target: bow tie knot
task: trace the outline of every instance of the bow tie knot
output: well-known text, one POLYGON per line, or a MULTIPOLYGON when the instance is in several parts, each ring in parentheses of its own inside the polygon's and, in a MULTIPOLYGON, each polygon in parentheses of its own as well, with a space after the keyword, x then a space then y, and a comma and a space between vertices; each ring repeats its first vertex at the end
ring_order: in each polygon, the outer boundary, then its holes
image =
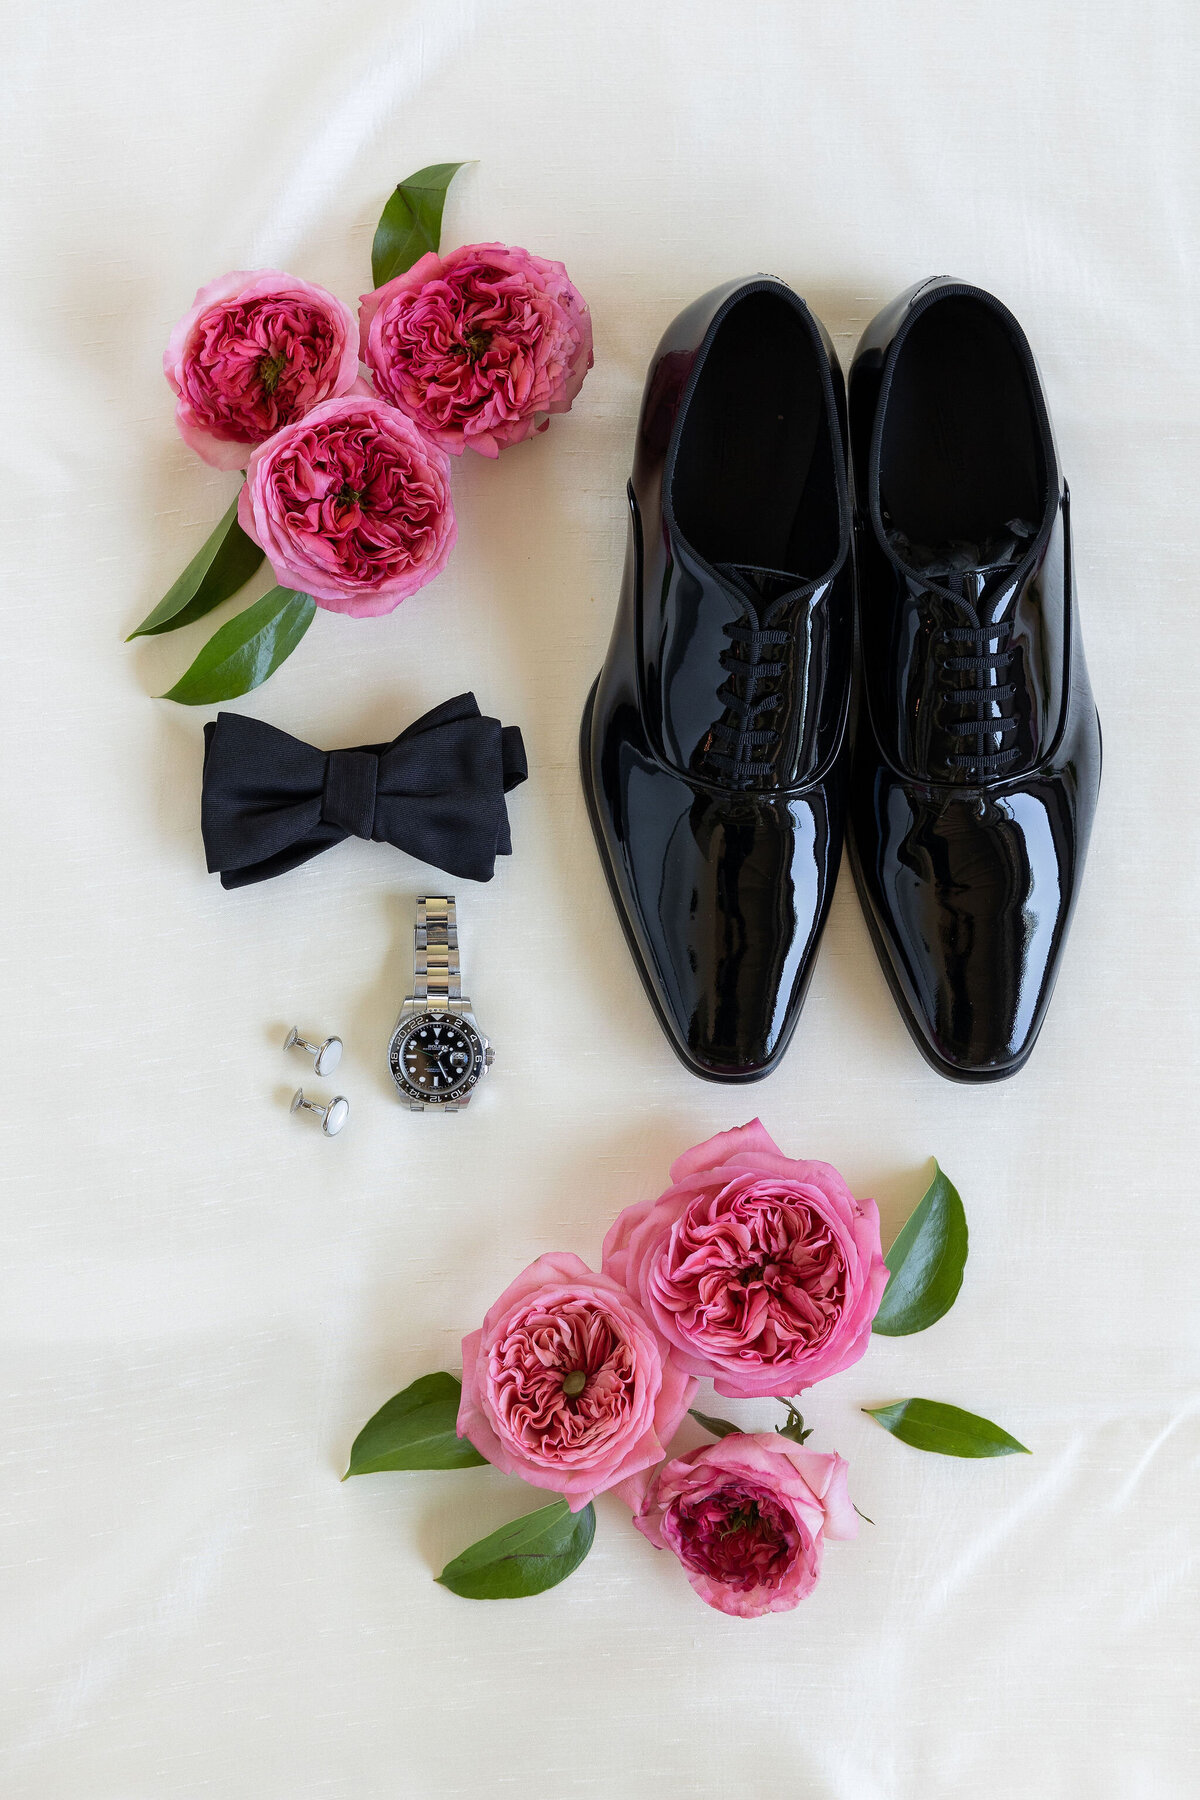
POLYGON ((341 829, 347 834, 370 840, 374 832, 379 763, 379 755, 370 749, 332 750, 328 755, 322 797, 321 817, 325 822, 341 829))
POLYGON ((520 730, 481 715, 472 694, 445 702, 413 723, 391 742, 323 752, 247 715, 223 713, 206 726, 201 821, 208 866, 228 889, 263 880, 294 868, 349 836, 385 842, 455 876, 484 881, 492 878, 496 856, 512 851, 505 794, 527 777, 527 765, 520 730))

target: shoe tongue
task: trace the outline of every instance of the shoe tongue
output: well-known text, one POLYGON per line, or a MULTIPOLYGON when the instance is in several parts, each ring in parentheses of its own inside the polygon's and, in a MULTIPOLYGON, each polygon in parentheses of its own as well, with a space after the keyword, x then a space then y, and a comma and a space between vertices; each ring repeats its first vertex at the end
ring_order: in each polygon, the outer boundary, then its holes
POLYGON ((931 585, 935 585, 981 617, 981 606, 1007 587, 1017 566, 1022 563, 1039 529, 1025 518, 1010 518, 1001 530, 975 545, 953 537, 940 544, 917 544, 897 526, 887 525, 887 540, 902 564, 931 585))
POLYGON ((887 539, 898 560, 922 578, 936 584, 973 608, 1004 585, 1027 554, 1038 527, 1027 520, 1014 518, 1006 523, 1002 530, 979 543, 952 539, 932 546, 915 542, 895 525, 887 525, 887 539))
POLYGON ((754 565, 734 563, 718 563, 715 567, 732 585, 756 603, 765 602, 769 604, 806 585, 795 574, 754 565))

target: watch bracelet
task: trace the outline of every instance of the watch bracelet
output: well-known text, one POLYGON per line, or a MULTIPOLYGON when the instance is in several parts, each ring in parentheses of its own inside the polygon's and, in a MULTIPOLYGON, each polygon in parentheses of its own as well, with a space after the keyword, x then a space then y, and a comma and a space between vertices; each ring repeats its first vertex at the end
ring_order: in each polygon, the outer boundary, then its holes
MULTIPOLYGON (((455 898, 451 895, 418 897, 414 937, 414 990, 404 1001, 392 1035, 398 1031, 406 1015, 440 1011, 466 1019, 482 1043, 482 1035, 473 1017, 470 998, 462 994, 455 898)), ((402 1095, 411 1112, 457 1113, 469 1103, 472 1089, 460 1099, 434 1105, 414 1094, 411 1089, 402 1095)))

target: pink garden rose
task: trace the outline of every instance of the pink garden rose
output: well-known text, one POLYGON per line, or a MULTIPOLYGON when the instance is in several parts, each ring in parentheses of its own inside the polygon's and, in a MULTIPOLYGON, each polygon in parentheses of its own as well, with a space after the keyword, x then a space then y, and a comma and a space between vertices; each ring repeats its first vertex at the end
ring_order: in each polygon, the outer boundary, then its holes
POLYGON ((854 1538, 858 1523, 846 1489, 846 1465, 841 1456, 810 1451, 772 1432, 732 1435, 622 1483, 619 1491, 634 1510, 634 1524, 654 1546, 674 1551, 695 1591, 711 1606, 735 1617, 752 1617, 791 1609, 815 1587, 820 1574, 824 1538, 854 1538))
POLYGON ((522 1272, 487 1313, 482 1328, 463 1339, 463 1388, 457 1428, 488 1461, 532 1484, 560 1492, 576 1512, 598 1493, 659 1461, 697 1385, 672 1364, 647 1319, 622 1288, 568 1252, 544 1255, 522 1272))
POLYGON ((864 1354, 888 1274, 882 1258, 877 1207, 872 1200, 857 1201, 830 1164, 785 1157, 758 1120, 717 1135, 679 1158, 670 1171, 672 1186, 657 1199, 632 1205, 619 1216, 604 1242, 603 1269, 634 1295, 689 1374, 712 1377, 718 1393, 730 1397, 789 1396, 851 1365, 864 1354))
POLYGON ((321 607, 357 616, 385 614, 443 570, 457 535, 451 500, 448 457, 396 409, 366 392, 355 393, 319 404, 298 422, 283 428, 250 455, 238 510, 240 526, 264 549, 280 584, 308 593, 321 607))
POLYGON ((358 332, 351 310, 324 289, 278 271, 236 271, 199 289, 192 309, 175 328, 164 356, 164 371, 178 398, 175 417, 184 440, 208 463, 222 469, 243 469, 250 451, 282 427, 295 423, 318 403, 347 392, 358 377, 358 332))
POLYGON ((589 311, 561 263, 493 243, 465 246, 444 257, 430 251, 408 270, 360 300, 361 350, 379 393, 404 411, 451 454, 469 447, 491 457, 548 425, 548 414, 568 411, 592 362, 592 331, 589 311))

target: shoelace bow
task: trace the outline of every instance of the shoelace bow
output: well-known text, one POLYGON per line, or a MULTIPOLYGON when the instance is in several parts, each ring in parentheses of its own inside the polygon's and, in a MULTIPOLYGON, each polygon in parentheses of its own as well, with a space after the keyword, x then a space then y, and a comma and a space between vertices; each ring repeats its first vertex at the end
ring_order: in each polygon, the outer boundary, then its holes
MULTIPOLYGON (((737 595, 745 610, 741 619, 724 623, 721 630, 731 641, 718 660, 730 678, 717 691, 717 699, 733 716, 729 722, 721 721, 711 726, 705 745, 708 760, 734 784, 745 785, 772 774, 772 762, 755 753, 779 739, 779 724, 762 724, 767 715, 784 703, 782 692, 760 692, 762 683, 780 679, 787 671, 787 664, 769 654, 792 639, 790 630, 772 623, 797 590, 776 597, 759 621, 750 597, 737 595)), ((722 566, 722 573, 734 573, 722 566)))

